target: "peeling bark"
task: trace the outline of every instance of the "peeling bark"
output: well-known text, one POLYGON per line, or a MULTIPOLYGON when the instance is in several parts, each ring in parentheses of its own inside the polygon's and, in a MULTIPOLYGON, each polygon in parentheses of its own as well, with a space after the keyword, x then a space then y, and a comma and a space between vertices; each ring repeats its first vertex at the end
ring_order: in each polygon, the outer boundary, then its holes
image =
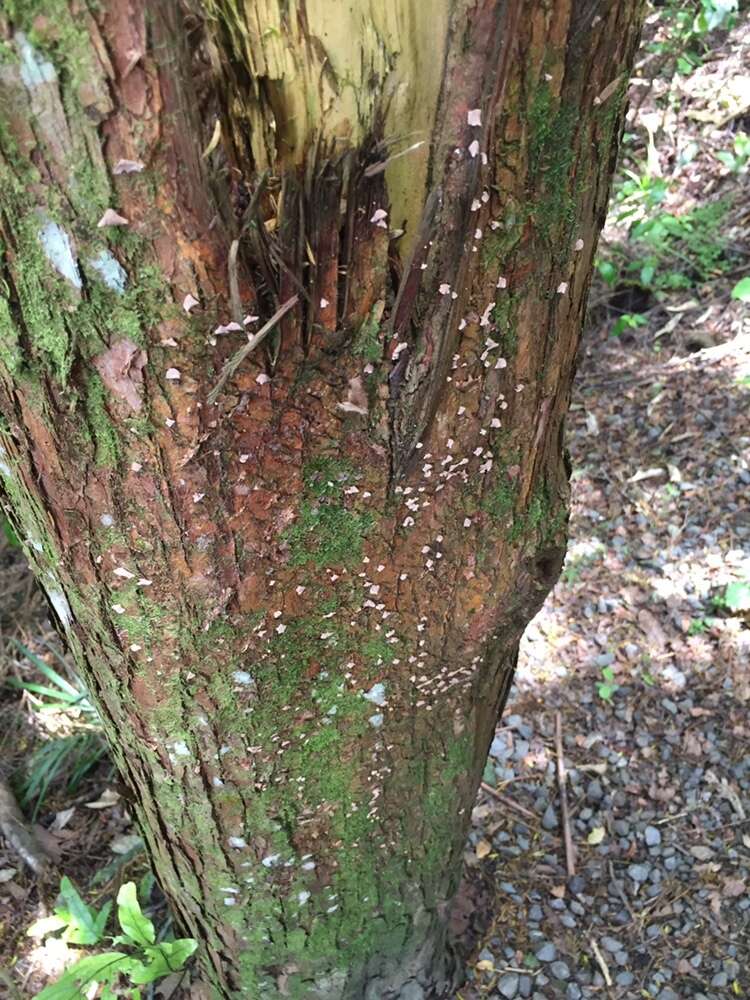
POLYGON ((446 914, 456 887, 470 811, 494 727, 511 681, 519 636, 557 576, 564 552, 568 488, 561 438, 597 234, 604 218, 625 89, 642 13, 639 0, 598 7, 584 2, 358 0, 340 11, 329 3, 219 0, 185 6, 27 0, 10 6, 0 55, 0 238, 0 465, 7 508, 102 712, 118 766, 130 789, 158 876, 187 932, 201 940, 203 973, 217 997, 415 1000, 450 990, 457 974, 445 947, 446 914), (239 360, 244 343, 287 303, 291 306, 265 338, 239 360))

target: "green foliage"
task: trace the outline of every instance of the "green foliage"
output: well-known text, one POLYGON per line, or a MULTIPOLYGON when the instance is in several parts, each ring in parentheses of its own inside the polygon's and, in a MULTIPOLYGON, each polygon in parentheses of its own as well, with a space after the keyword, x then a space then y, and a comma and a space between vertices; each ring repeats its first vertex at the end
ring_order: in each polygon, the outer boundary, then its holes
MULTIPOLYGON (((140 1000, 142 993, 137 987, 151 983, 181 969, 197 947, 197 942, 191 938, 158 941, 153 922, 142 912, 134 882, 129 882, 121 886, 117 896, 117 916, 121 933, 110 939, 112 944, 126 947, 128 951, 111 951, 85 956, 66 970, 57 982, 43 989, 37 996, 37 1000, 83 1000, 100 986, 102 1000, 121 995, 120 988, 123 979, 128 980, 128 995, 135 1000, 140 1000)), ((99 912, 86 904, 67 877, 61 879, 60 897, 52 916, 38 921, 26 932, 31 936, 44 937, 62 930, 61 939, 69 943, 81 945, 97 945, 105 940, 105 931, 112 905, 109 900, 99 912)))
POLYGON ((692 619, 688 628, 688 636, 693 636, 703 634, 709 630, 712 624, 713 619, 701 617, 692 619))
MULTIPOLYGON (((101 731, 100 717, 81 680, 74 674, 70 680, 14 639, 15 644, 23 654, 47 680, 47 684, 9 678, 6 684, 28 692, 37 711, 44 714, 64 715, 73 732, 45 741, 35 750, 26 764, 20 784, 20 802, 24 808, 34 803, 33 818, 36 818, 50 788, 56 781, 63 780, 67 791, 74 792, 84 778, 108 752, 101 731)), ((70 672, 66 662, 55 650, 50 650, 63 669, 70 672)))
POLYGON ((750 277, 745 277, 738 282, 733 288, 731 294, 731 298, 744 302, 750 302, 750 277))
MULTIPOLYGON (((600 276, 610 288, 632 287, 646 290, 657 297, 678 289, 688 290, 721 276, 732 267, 724 221, 731 205, 727 198, 699 206, 681 215, 655 210, 650 198, 642 198, 638 201, 629 198, 622 202, 626 207, 616 215, 616 222, 626 222, 628 229, 628 241, 610 246, 605 257, 599 259, 596 266, 600 276)), ((645 319, 640 313, 624 313, 616 322, 611 332, 612 337, 645 324, 645 319)), ((750 281, 746 291, 750 296, 750 281)))
POLYGON ((738 0, 701 0, 700 9, 693 22, 693 30, 695 34, 704 34, 717 28, 728 25, 738 8, 738 0))
POLYGON ((28 935, 37 937, 46 936, 62 929, 61 939, 68 943, 84 945, 95 945, 102 939, 112 905, 111 901, 107 902, 99 912, 86 904, 67 876, 61 879, 59 897, 52 916, 38 920, 28 930, 28 935))
POLYGON ((79 732, 45 741, 33 752, 26 765, 21 785, 20 803, 24 808, 33 802, 32 820, 36 818, 52 785, 59 781, 63 781, 66 793, 74 793, 84 778, 107 754, 107 747, 99 733, 79 732))
POLYGON ((652 42, 647 47, 654 53, 672 58, 672 64, 665 67, 665 72, 671 74, 675 69, 685 76, 701 63, 703 55, 709 46, 705 36, 716 29, 730 27, 738 8, 738 0, 672 0, 668 0, 658 11, 664 28, 663 40, 652 42))
POLYGON ((624 313, 616 320, 610 331, 610 337, 619 337, 625 330, 634 329, 646 325, 648 321, 644 315, 639 313, 624 313))
POLYGON ((601 667, 602 681, 597 683, 597 693, 601 699, 610 703, 614 694, 620 687, 616 682, 614 672, 611 666, 601 667))
POLYGON ((750 578, 742 580, 734 581, 727 585, 723 594, 719 600, 722 605, 732 612, 745 612, 750 611, 750 578))
POLYGON ((750 137, 743 131, 739 131, 734 138, 732 151, 719 151, 714 155, 734 174, 739 175, 747 172, 750 161, 750 137))

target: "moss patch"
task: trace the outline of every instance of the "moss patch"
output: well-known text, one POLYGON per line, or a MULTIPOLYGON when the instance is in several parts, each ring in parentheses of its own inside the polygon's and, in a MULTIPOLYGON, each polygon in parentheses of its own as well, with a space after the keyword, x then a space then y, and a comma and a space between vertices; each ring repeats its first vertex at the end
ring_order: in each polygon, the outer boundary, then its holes
POLYGON ((106 409, 106 393, 103 383, 97 374, 90 373, 88 377, 85 402, 87 417, 93 436, 95 444, 97 465, 104 467, 114 467, 118 461, 119 446, 117 434, 106 409))
POLYGON ((323 457, 310 462, 305 468, 303 497, 297 520, 285 532, 283 537, 289 546, 291 565, 298 566, 312 564, 318 569, 338 565, 351 565, 361 560, 363 540, 374 525, 374 516, 368 512, 357 512, 346 505, 344 490, 353 484, 358 477, 351 464, 339 460, 323 457))
POLYGON ((546 83, 537 86, 527 115, 529 180, 537 195, 531 206, 532 217, 539 232, 554 247, 556 256, 567 256, 575 220, 575 212, 579 193, 570 174, 574 165, 574 136, 580 117, 580 110, 573 106, 557 103, 546 83))

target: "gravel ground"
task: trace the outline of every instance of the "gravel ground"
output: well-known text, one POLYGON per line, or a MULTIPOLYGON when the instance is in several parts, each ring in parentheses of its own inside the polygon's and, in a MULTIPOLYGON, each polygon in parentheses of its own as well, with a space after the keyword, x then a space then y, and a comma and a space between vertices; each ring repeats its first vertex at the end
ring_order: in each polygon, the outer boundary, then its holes
POLYGON ((491 879, 495 920, 472 958, 472 978, 457 998, 516 998, 654 997, 663 1000, 742 997, 750 988, 750 629, 715 602, 732 580, 750 578, 750 440, 748 436, 750 339, 739 312, 726 328, 731 344, 658 364, 644 346, 592 345, 574 406, 570 439, 575 468, 570 553, 560 582, 525 637, 515 689, 491 750, 465 861, 478 880, 491 879), (555 741, 555 714, 560 713, 574 868, 567 867, 555 741))

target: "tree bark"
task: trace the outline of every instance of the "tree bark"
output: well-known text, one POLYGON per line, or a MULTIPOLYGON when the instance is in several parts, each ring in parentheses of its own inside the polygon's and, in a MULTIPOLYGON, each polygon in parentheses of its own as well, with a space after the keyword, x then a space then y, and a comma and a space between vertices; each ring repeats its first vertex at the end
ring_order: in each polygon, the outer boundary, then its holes
POLYGON ((13 0, 0 27, 0 168, 3 194, 0 320, 0 456, 7 509, 99 707, 118 767, 130 789, 158 877, 187 932, 200 940, 204 976, 216 997, 418 1000, 450 990, 457 975, 445 946, 446 915, 457 883, 470 812, 491 737, 511 681, 519 637, 559 573, 564 551, 568 492, 562 433, 597 234, 604 219, 626 85, 640 25, 641 0, 598 5, 587 0, 355 0, 341 5, 321 0, 215 0, 183 5, 132 0, 13 0), (283 314, 250 349, 240 349, 281 310, 283 314))

